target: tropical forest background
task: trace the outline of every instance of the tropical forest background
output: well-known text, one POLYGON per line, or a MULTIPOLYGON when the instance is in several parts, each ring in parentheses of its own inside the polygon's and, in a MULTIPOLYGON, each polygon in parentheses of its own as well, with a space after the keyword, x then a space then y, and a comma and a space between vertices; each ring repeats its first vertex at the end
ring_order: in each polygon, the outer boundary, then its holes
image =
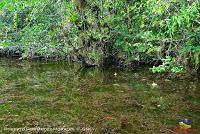
POLYGON ((168 72, 177 73, 189 68, 195 70, 199 70, 200 60, 200 10, 200 4, 199 0, 0 0, 0 54, 10 56, 19 54, 21 59, 26 59, 39 58, 60 60, 61 59, 67 59, 75 61, 79 61, 86 65, 96 65, 100 66, 112 64, 116 64, 122 66, 129 66, 133 67, 137 64, 150 64, 154 65, 152 69, 154 73, 168 72))

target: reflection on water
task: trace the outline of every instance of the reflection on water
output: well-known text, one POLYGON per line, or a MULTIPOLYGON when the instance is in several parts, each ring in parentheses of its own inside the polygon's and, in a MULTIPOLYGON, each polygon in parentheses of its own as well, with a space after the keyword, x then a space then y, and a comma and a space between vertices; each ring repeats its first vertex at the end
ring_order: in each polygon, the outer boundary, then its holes
MULTIPOLYGON (((66 128, 93 128, 92 133, 171 133, 178 127, 178 120, 187 118, 193 120, 190 124, 195 132, 199 130, 200 118, 200 85, 198 80, 194 78, 187 80, 180 80, 158 79, 147 69, 138 69, 133 71, 129 71, 115 68, 95 68, 85 69, 76 64, 61 62, 32 61, 32 62, 7 59, 0 59, 0 130, 7 128, 17 128, 26 127, 31 128, 36 127, 47 128, 51 127, 66 128)), ((3 133, 9 133, 8 130, 3 133)))

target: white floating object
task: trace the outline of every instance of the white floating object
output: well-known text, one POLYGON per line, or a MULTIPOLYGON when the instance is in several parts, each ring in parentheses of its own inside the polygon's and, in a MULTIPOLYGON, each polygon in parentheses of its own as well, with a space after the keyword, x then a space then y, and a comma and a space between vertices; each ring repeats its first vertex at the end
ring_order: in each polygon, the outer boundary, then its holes
POLYGON ((117 75, 116 71, 114 74, 115 78, 117 75))
POLYGON ((154 81, 152 84, 153 88, 154 87, 158 86, 158 83, 157 85, 154 81))
POLYGON ((113 86, 121 86, 118 84, 113 84, 113 86))

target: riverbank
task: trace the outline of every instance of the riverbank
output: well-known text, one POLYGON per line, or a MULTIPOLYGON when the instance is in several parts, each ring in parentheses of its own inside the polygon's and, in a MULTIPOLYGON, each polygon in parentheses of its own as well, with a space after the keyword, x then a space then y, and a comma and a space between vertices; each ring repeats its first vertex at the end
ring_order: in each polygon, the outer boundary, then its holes
MULTIPOLYGON (((88 68, 89 67, 117 67, 125 69, 134 70, 138 68, 147 67, 151 70, 152 67, 162 65, 162 61, 151 61, 153 62, 145 61, 147 62, 143 61, 141 62, 139 61, 131 61, 127 64, 126 62, 125 64, 125 60, 117 59, 114 57, 112 57, 104 59, 103 64, 94 64, 89 62, 91 61, 86 61, 84 57, 80 58, 77 58, 79 57, 74 55, 72 56, 68 55, 64 56, 44 56, 37 54, 34 52, 30 50, 26 56, 23 56, 23 48, 18 46, 14 46, 10 47, 1 47, 0 50, 0 56, 3 57, 11 58, 15 58, 19 60, 28 60, 32 61, 36 60, 43 61, 65 61, 76 62, 82 65, 82 67, 88 68)), ((186 69, 180 73, 173 73, 167 72, 154 74, 155 77, 160 78, 180 79, 188 79, 191 77, 193 77, 200 78, 200 69, 195 70, 193 69, 187 68, 187 71, 186 69)))
MULTIPOLYGON (((102 59, 100 63, 96 64, 95 64, 87 58, 89 57, 84 57, 80 54, 74 55, 72 54, 64 55, 41 55, 35 51, 35 48, 30 48, 24 52, 23 47, 17 46, 11 46, 7 47, 1 47, 0 50, 0 56, 5 57, 13 57, 18 58, 21 60, 27 60, 25 59, 34 60, 40 60, 59 61, 66 60, 80 63, 84 66, 86 67, 99 66, 107 66, 111 65, 111 66, 128 67, 130 68, 139 67, 143 65, 150 65, 150 63, 151 62, 139 61, 130 61, 130 63, 125 64, 125 59, 118 59, 115 57, 110 55, 102 59)), ((157 65, 161 64, 161 61, 155 61, 151 63, 152 65, 157 65)))
POLYGON ((78 0, 72 1, 58 1, 46 0, 43 2, 37 0, 32 2, 24 1, 4 1, 0 2, 1 7, 0 16, 0 47, 8 49, 2 52, 2 55, 20 57, 20 59, 34 59, 57 60, 68 60, 78 62, 87 67, 113 65, 133 68, 144 65, 152 65, 154 73, 180 73, 184 70, 200 70, 199 21, 199 4, 198 0, 190 1, 172 1, 168 2, 154 0, 150 0, 140 2, 136 1, 128 1, 124 2, 120 0, 112 1, 113 0, 103 1, 94 0, 92 1, 86 0, 82 1, 78 0))

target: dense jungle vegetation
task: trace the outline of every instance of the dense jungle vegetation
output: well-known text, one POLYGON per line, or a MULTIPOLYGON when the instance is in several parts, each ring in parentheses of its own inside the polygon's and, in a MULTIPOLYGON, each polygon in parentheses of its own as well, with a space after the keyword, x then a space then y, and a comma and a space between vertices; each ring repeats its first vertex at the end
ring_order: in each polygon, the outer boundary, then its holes
POLYGON ((153 66, 152 72, 171 72, 175 73, 180 72, 186 68, 191 68, 195 70, 199 70, 200 60, 200 47, 199 43, 200 39, 200 7, 199 0, 1 0, 0 5, 0 54, 10 56, 19 56, 23 59, 41 58, 58 60, 65 59, 82 62, 85 66, 95 65, 100 66, 114 64, 124 66, 129 66, 133 67, 136 65, 147 64, 158 65, 160 66, 153 66))

